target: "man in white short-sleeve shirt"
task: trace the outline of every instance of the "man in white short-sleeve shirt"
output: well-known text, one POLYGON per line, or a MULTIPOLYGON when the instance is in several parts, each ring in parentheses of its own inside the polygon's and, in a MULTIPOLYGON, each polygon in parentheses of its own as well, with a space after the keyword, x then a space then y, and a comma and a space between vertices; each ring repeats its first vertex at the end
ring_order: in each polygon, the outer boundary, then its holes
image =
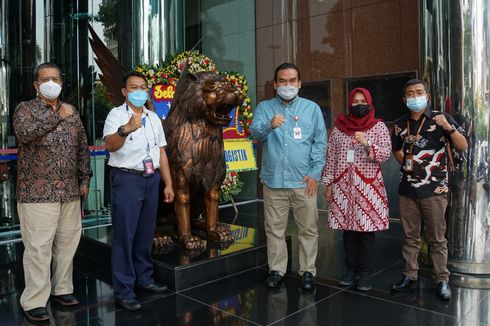
POLYGON ((162 125, 158 116, 144 107, 148 97, 148 89, 144 75, 136 72, 130 72, 123 79, 122 93, 126 99, 122 105, 111 110, 106 119, 103 134, 107 149, 110 153, 109 163, 110 169, 111 202, 113 234, 112 251, 112 273, 114 294, 117 303, 127 310, 136 310, 142 308, 134 292, 135 288, 157 293, 166 291, 166 287, 155 284, 152 277, 153 269, 151 254, 157 214, 160 178, 163 180, 164 186, 163 194, 165 202, 172 202, 174 197, 167 156, 165 151, 166 141, 162 125))

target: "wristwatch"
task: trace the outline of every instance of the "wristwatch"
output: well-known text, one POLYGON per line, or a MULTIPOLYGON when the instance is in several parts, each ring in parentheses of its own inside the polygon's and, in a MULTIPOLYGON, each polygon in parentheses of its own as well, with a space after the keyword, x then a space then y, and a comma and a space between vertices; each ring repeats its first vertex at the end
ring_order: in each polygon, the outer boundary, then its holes
POLYGON ((125 138, 126 137, 130 134, 128 133, 126 133, 124 129, 124 126, 120 126, 117 130, 117 134, 120 136, 125 138))

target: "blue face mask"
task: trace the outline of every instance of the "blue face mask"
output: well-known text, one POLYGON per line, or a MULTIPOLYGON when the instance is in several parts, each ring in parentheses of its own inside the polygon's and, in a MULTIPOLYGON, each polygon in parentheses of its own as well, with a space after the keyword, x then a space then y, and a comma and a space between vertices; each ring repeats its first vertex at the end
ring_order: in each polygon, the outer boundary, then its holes
POLYGON ((128 93, 127 97, 128 101, 136 107, 138 108, 143 106, 146 102, 148 99, 148 93, 142 90, 139 90, 135 91, 128 93))
POLYGON ((410 110, 414 112, 419 112, 426 108, 428 103, 427 98, 426 96, 421 96, 417 97, 411 98, 406 98, 406 105, 408 108, 410 110))

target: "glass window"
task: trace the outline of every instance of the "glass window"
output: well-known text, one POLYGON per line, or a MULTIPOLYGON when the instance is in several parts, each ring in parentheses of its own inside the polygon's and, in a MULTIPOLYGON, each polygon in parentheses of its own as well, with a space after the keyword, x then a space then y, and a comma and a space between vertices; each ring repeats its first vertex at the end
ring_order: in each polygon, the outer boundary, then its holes
MULTIPOLYGON (((240 73, 246 76, 253 108, 256 102, 256 52, 255 37, 256 33, 255 26, 255 0, 213 0, 203 1, 185 0, 184 5, 185 29, 185 50, 190 50, 197 44, 196 49, 213 60, 220 71, 231 71, 240 73), (202 37, 202 42, 197 43, 202 37)), ((257 195, 257 171, 240 173, 240 179, 245 182, 245 187, 236 199, 255 199, 257 195)))
POLYGON ((106 99, 104 87, 98 78, 98 70, 89 41, 88 23, 92 25, 116 57, 125 58, 126 52, 116 44, 121 35, 120 26, 127 26, 131 16, 118 16, 130 5, 130 1, 100 0, 84 1, 80 0, 64 1, 37 1, 9 2, 0 12, 1 18, 0 41, 2 60, 0 64, 0 128, 1 135, 0 170, 0 242, 11 239, 19 236, 15 197, 16 179, 16 143, 11 121, 14 110, 21 101, 30 100, 36 96, 33 84, 33 71, 38 64, 49 61, 57 64, 62 69, 63 87, 61 99, 74 105, 81 115, 91 149, 91 163, 94 174, 91 182, 89 198, 83 205, 85 216, 84 227, 109 222, 109 194, 106 188, 105 166, 106 152, 96 146, 102 145, 102 128, 107 113, 114 106, 106 99))

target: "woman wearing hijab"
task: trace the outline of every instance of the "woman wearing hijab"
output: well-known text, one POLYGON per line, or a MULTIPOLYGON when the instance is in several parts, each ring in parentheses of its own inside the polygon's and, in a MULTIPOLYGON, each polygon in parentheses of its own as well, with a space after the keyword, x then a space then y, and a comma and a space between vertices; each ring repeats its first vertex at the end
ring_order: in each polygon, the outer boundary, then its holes
POLYGON ((335 122, 335 126, 329 139, 327 154, 327 163, 323 171, 321 182, 326 185, 324 196, 330 207, 328 222, 329 228, 343 230, 343 240, 347 273, 340 279, 339 284, 348 287, 358 280, 358 289, 362 291, 371 291, 370 270, 374 254, 375 240, 375 231, 385 230, 389 228, 388 215, 388 202, 382 174, 380 164, 391 156, 391 143, 388 129, 382 121, 374 118, 375 112, 369 91, 363 88, 355 88, 349 94, 349 115, 341 114, 335 122))

